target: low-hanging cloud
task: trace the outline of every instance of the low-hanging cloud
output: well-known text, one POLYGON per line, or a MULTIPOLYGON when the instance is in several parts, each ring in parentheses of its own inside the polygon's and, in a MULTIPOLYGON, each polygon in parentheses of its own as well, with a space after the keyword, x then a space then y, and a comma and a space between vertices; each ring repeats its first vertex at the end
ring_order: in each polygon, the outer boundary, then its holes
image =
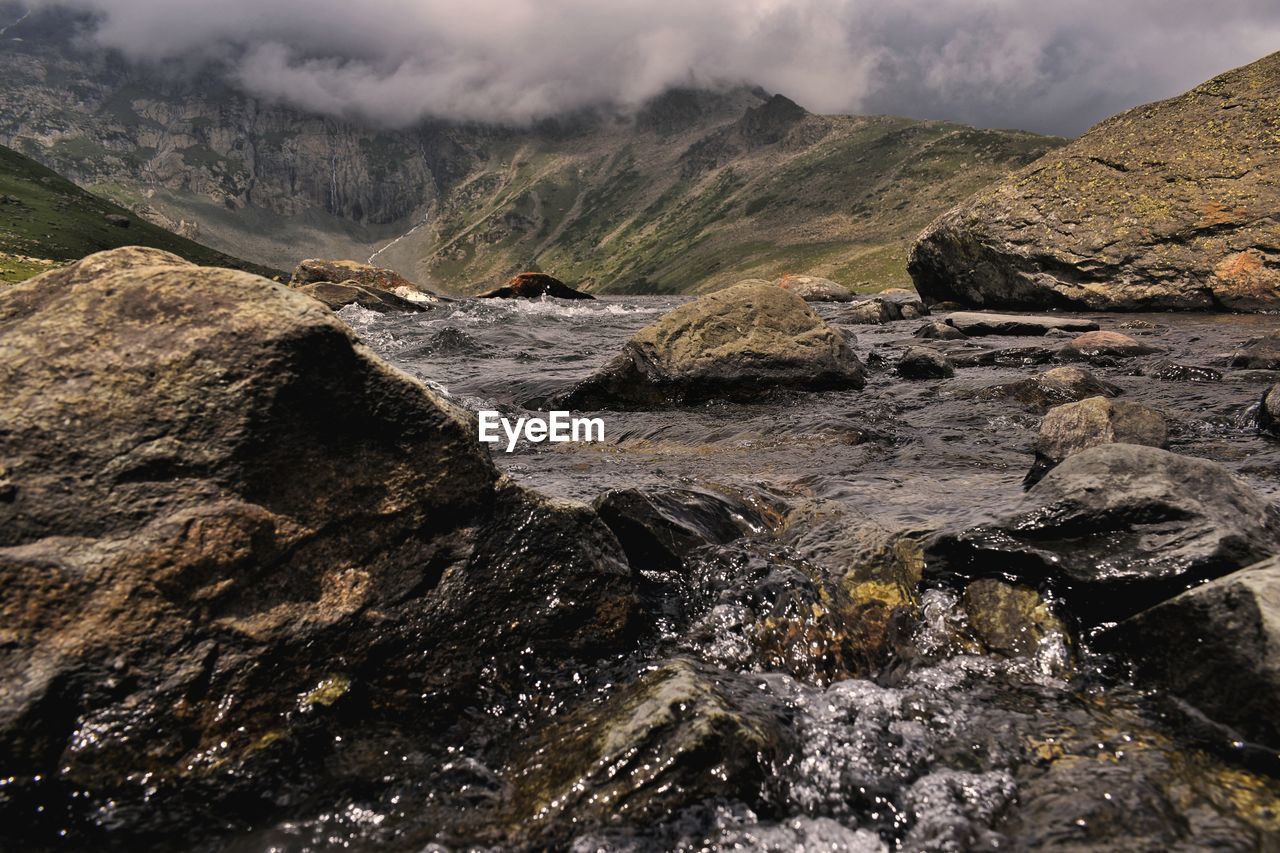
POLYGON ((594 105, 634 106, 670 87, 751 83, 786 95, 819 112, 886 112, 1072 135, 1120 109, 1177 93, 1215 74, 1280 48, 1280 5, 1272 0, 1081 0, 1052 4, 1029 0, 218 0, 42 0, 31 5, 71 7, 98 16, 91 38, 136 60, 218 60, 234 82, 250 94, 307 110, 396 126, 428 118, 520 123, 594 105))

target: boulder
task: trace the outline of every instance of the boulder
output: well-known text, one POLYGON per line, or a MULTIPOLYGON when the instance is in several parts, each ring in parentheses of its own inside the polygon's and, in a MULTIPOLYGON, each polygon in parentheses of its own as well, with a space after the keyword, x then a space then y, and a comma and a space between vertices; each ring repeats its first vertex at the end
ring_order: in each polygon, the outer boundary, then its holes
POLYGON ((701 402, 711 399, 750 400, 774 389, 809 391, 863 388, 865 381, 863 366, 843 337, 829 326, 797 295, 770 284, 745 283, 712 293, 677 308, 634 335, 619 356, 577 386, 552 398, 548 405, 575 408, 641 408, 701 402))
POLYGON ((786 760, 791 748, 783 728, 784 710, 750 678, 683 659, 670 660, 603 702, 593 699, 544 731, 527 752, 515 759, 513 813, 523 817, 524 833, 538 837, 566 829, 608 825, 622 819, 635 823, 658 819, 704 800, 726 798, 761 809, 778 796, 774 762, 786 760))
POLYGON ((985 313, 977 312, 955 312, 946 317, 945 322, 968 336, 1003 335, 1018 336, 1042 336, 1053 330, 1061 330, 1071 332, 1089 332, 1099 329, 1097 322, 1075 317, 985 313))
POLYGON ((1072 143, 1054 151, 937 218, 911 249, 908 270, 925 301, 954 300, 970 305, 997 308, 1103 310, 1272 310, 1280 304, 1280 225, 1273 213, 1280 208, 1280 158, 1275 157, 1275 127, 1280 121, 1280 53, 1275 53, 1169 100, 1135 108, 1103 122, 1072 143))
POLYGON ((995 399, 1008 400, 1038 411, 1045 411, 1054 406, 1096 396, 1113 397, 1122 393, 1117 386, 1096 377, 1087 370, 1072 366, 1064 366, 1050 369, 1030 378, 1003 383, 980 389, 974 395, 979 399, 995 399))
POLYGON ((860 325, 878 325, 903 319, 901 306, 894 302, 876 297, 861 301, 852 307, 841 312, 832 318, 833 322, 860 325))
POLYGON ((1275 370, 1280 369, 1280 332, 1250 340, 1232 355, 1230 362, 1231 367, 1239 369, 1252 369, 1275 370))
POLYGON ((899 376, 906 379, 926 379, 947 378, 954 375, 955 369, 950 360, 942 353, 935 349, 929 347, 913 346, 908 349, 898 361, 896 367, 899 376))
POLYGON ((438 295, 414 283, 392 270, 352 260, 320 259, 305 259, 295 267, 289 282, 290 286, 297 287, 321 283, 354 285, 370 290, 389 292, 405 300, 433 302, 441 300, 438 295))
POLYGON ((1110 331, 1095 331, 1082 334, 1063 346, 1059 351, 1059 356, 1066 360, 1089 360, 1100 357, 1124 358, 1150 354, 1158 351, 1157 348, 1144 344, 1124 334, 1110 331))
POLYGON ((1092 447, 1113 443, 1166 447, 1168 440, 1168 428, 1164 417, 1157 411, 1141 403, 1111 400, 1101 395, 1055 407, 1046 414, 1041 424, 1036 446, 1036 460, 1024 483, 1030 485, 1040 480, 1044 474, 1070 456, 1092 447))
POLYGON ((618 538, 631 565, 638 571, 674 569, 694 550, 707 544, 723 544, 764 528, 766 523, 757 511, 744 502, 702 489, 677 489, 645 490, 628 488, 609 491, 599 497, 593 505, 600 517, 618 538))
POLYGON ((364 287, 353 281, 336 283, 323 282, 304 285, 297 288, 301 292, 316 299, 335 311, 352 304, 382 313, 405 312, 423 312, 429 310, 424 304, 403 298, 390 291, 364 287))
POLYGON ((0 754, 5 755, 6 795, 56 798, 81 789, 92 799, 118 798, 114 821, 146 820, 159 809, 178 821, 175 802, 195 802, 202 822, 222 804, 238 816, 306 781, 308 762, 324 762, 338 734, 358 735, 363 714, 391 714, 429 727, 448 724, 446 710, 525 663, 598 654, 627 640, 635 599, 631 575, 616 540, 591 510, 550 502, 502 477, 476 440, 472 418, 374 356, 329 310, 297 291, 244 272, 198 267, 165 252, 133 247, 98 254, 7 289, 0 301, 0 633, 0 754))
POLYGON ((811 276, 789 274, 777 279, 774 284, 792 292, 808 302, 848 302, 853 300, 853 294, 847 288, 829 279, 811 276))
POLYGON ((1280 383, 1269 388, 1264 394, 1259 406, 1258 421, 1260 429, 1273 434, 1280 435, 1280 383))
POLYGON ((1212 720, 1234 728, 1237 739, 1261 743, 1273 750, 1280 749, 1280 720, 1274 711, 1280 706, 1280 557, 1274 557, 1194 588, 1121 622, 1101 636, 1102 648, 1126 652, 1134 664, 1134 674, 1140 683, 1159 687, 1186 702, 1212 720))
POLYGON ((588 300, 596 298, 590 294, 570 287, 555 277, 542 273, 526 272, 515 275, 503 286, 478 295, 478 298, 507 298, 538 299, 547 297, 572 300, 588 300))
POLYGON ((1126 444, 1106 444, 1073 454, 1032 487, 1014 512, 978 526, 937 534, 927 547, 928 573, 935 577, 1003 576, 1032 587, 1052 586, 1083 622, 1095 622, 1127 617, 1194 584, 1226 574, 1280 550, 1280 511, 1215 462, 1181 456, 1157 448, 1126 444))
POLYGON ((913 333, 915 337, 932 340, 968 340, 968 335, 952 325, 942 320, 933 320, 920 327, 913 333))

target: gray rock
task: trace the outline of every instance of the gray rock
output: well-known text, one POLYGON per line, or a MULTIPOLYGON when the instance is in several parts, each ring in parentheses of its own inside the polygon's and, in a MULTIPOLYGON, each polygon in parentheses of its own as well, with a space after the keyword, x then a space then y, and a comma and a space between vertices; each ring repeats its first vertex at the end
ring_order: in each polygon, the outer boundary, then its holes
POLYGON ((895 302, 877 297, 861 301, 852 307, 841 312, 832 318, 833 322, 860 325, 880 325, 902 319, 902 308, 895 302))
POLYGON ((355 304, 367 309, 383 313, 406 312, 423 312, 429 310, 426 305, 400 297, 393 292, 360 286, 354 281, 336 283, 317 283, 304 285, 297 288, 301 292, 323 303, 332 310, 336 311, 348 305, 355 304))
POLYGON ((896 367, 899 376, 906 379, 925 379, 946 378, 954 375, 955 369, 950 360, 940 351, 927 347, 913 346, 908 349, 898 361, 896 367))
POLYGON ((829 279, 804 275, 786 275, 772 282, 776 285, 796 294, 807 302, 851 302, 854 297, 849 289, 829 279))
POLYGON ((1074 332, 1089 332, 1099 329, 1097 322, 1075 317, 1046 315, 1001 314, 963 311, 952 313, 944 321, 969 336, 998 335, 1029 336, 1041 336, 1054 329, 1074 332))
POLYGON ((345 283, 380 292, 388 292, 411 301, 442 301, 441 297, 429 290, 409 280, 395 271, 352 260, 311 258, 301 261, 294 269, 289 284, 293 287, 325 283, 345 283))
POLYGON ((1230 366, 1239 369, 1251 369, 1274 370, 1280 369, 1280 333, 1273 334, 1248 341, 1232 355, 1230 366))
POLYGON ((921 326, 913 333, 915 337, 934 340, 968 340, 968 335, 952 325, 942 320, 933 320, 921 326))
POLYGON ((1128 653, 1135 665, 1135 676, 1143 683, 1158 686, 1190 704, 1212 720, 1233 727, 1242 738, 1280 750, 1280 659, 1280 557, 1272 557, 1242 570, 1194 588, 1123 621, 1100 638, 1103 647, 1128 653))
POLYGON ((1025 481, 1028 486, 1039 481, 1047 472, 1070 456, 1092 447, 1113 443, 1118 443, 1165 447, 1168 441, 1168 428, 1165 419, 1158 411, 1139 403, 1113 400, 1099 396, 1055 407, 1047 413, 1042 421, 1036 445, 1036 460, 1025 481))
POLYGON ((1205 579, 1221 576, 1280 550, 1280 511, 1216 463, 1139 445, 1109 444, 1085 450, 1066 459, 1028 492, 1017 510, 992 522, 936 535, 927 548, 928 573, 935 577, 1007 576, 1030 586, 1053 585, 1085 623, 1126 617, 1205 579))
POLYGON ((1263 431, 1280 435, 1280 383, 1273 386, 1264 393, 1259 409, 1258 420, 1259 426, 1263 431))
POLYGON ((862 388, 865 383, 864 367, 841 335, 825 323, 800 297, 768 283, 746 283, 709 294, 675 309, 634 335, 621 354, 579 385, 552 398, 547 405, 570 408, 647 408, 717 399, 750 400, 774 389, 812 391, 862 388))
POLYGON ((0 297, 0 537, 0 617, 4 640, 0 655, 0 746, 7 774, 50 774, 95 796, 143 797, 143 788, 125 781, 146 775, 160 791, 143 805, 121 803, 120 820, 195 800, 212 810, 207 794, 281 797, 305 779, 307 761, 323 761, 342 725, 359 727, 369 709, 439 725, 440 699, 473 697, 482 670, 511 660, 512 648, 533 648, 532 661, 599 652, 625 643, 636 599, 630 573, 615 538, 592 511, 550 502, 504 479, 481 447, 469 416, 377 358, 329 310, 297 291, 244 272, 197 267, 163 251, 133 247, 100 253, 7 289, 0 297), (337 717, 327 712, 352 694, 363 697, 337 717))

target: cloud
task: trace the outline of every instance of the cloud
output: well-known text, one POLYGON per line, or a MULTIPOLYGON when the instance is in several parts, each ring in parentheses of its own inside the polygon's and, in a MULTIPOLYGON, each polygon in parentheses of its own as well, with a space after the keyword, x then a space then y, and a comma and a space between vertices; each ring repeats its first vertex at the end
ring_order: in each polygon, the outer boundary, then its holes
POLYGON ((1029 0, 218 0, 39 0, 32 7, 66 6, 98 16, 93 39, 142 62, 179 59, 223 61, 231 80, 252 94, 308 110, 400 126, 428 117, 519 123, 595 104, 633 106, 673 85, 755 84, 788 95, 812 110, 823 112, 886 112, 1072 135, 1120 109, 1180 92, 1211 76, 1280 48, 1280 5, 1271 0, 1082 0, 1053 4, 1029 0))

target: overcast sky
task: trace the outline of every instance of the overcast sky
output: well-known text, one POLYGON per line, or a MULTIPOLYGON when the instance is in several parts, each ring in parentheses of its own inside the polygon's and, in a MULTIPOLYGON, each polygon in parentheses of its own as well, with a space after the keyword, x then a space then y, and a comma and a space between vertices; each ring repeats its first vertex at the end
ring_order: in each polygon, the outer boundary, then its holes
POLYGON ((758 84, 819 112, 881 112, 1072 135, 1127 107, 1179 93, 1213 75, 1280 49, 1280 0, 714 0, 62 0, 37 0, 31 7, 63 5, 100 14, 94 39, 139 60, 216 58, 227 61, 232 80, 252 94, 311 110, 399 125, 427 116, 517 123, 596 103, 635 104, 673 85, 758 84))

